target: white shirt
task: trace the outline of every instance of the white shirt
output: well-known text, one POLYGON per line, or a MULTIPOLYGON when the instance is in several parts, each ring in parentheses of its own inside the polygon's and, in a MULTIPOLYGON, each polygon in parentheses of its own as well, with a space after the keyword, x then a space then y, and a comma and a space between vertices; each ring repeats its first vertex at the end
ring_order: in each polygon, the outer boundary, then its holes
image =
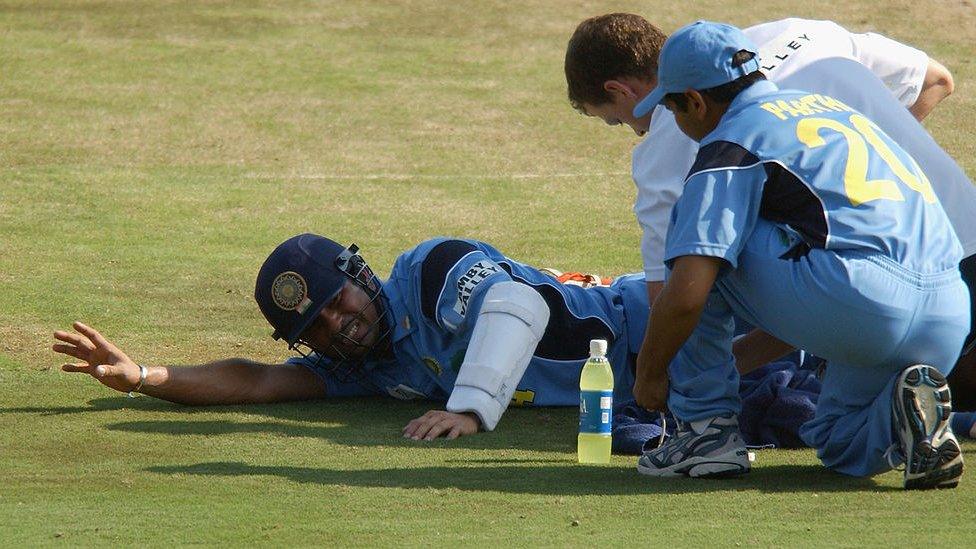
MULTIPOLYGON (((859 62, 879 78, 904 107, 915 103, 920 92, 928 64, 928 57, 924 52, 873 33, 855 34, 830 21, 817 21, 792 18, 745 28, 744 33, 759 47, 761 65, 768 78, 775 82, 790 79, 790 87, 819 92, 824 88, 824 82, 839 76, 834 74, 827 79, 800 74, 800 78, 789 78, 800 69, 822 59, 839 57, 859 62)), ((653 112, 648 134, 633 150, 632 175, 638 191, 634 211, 642 230, 641 249, 646 279, 650 281, 663 281, 665 276, 663 261, 664 245, 672 207, 682 190, 683 183, 697 153, 698 145, 677 128, 673 116, 661 105, 653 112)), ((951 211, 947 211, 968 256, 976 252, 976 225, 968 213, 951 211)), ((976 190, 963 174, 967 189, 958 178, 942 179, 930 178, 935 191, 943 202, 961 198, 976 190)), ((834 91, 834 95, 845 101, 845 94, 834 91)), ((976 209, 976 195, 971 202, 976 209)))

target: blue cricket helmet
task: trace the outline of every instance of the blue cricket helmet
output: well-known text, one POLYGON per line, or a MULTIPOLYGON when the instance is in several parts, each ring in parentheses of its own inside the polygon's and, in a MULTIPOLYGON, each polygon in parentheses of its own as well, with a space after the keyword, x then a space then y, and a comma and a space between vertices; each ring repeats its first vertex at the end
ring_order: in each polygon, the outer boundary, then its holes
POLYGON ((264 316, 274 329, 272 336, 275 340, 283 339, 293 348, 304 330, 313 322, 320 312, 339 292, 349 278, 337 265, 337 261, 347 248, 323 236, 307 233, 292 237, 281 244, 266 259, 258 274, 255 289, 255 298, 264 316))

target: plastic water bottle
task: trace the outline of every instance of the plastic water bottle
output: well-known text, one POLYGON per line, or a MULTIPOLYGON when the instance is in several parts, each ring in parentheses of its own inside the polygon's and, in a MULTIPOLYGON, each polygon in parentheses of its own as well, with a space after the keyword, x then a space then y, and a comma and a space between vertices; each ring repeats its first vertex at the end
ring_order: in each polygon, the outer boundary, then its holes
POLYGON ((609 362, 606 357, 607 341, 602 339, 590 341, 590 357, 583 367, 580 380, 580 417, 578 441, 578 462, 583 463, 608 463, 611 455, 611 427, 613 380, 613 373, 609 362))

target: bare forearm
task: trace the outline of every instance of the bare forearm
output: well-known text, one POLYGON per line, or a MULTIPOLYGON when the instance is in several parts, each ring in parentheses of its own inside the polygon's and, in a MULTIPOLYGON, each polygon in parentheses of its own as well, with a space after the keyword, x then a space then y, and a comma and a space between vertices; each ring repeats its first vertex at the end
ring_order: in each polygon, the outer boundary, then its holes
POLYGON ((664 287, 664 281, 647 281, 646 284, 648 299, 649 306, 653 306, 654 303, 664 287))
POLYGON ((648 372, 648 377, 652 373, 664 374, 656 366, 652 366, 652 362, 661 359, 651 353, 651 349, 655 348, 654 343, 654 333, 652 326, 664 324, 663 313, 659 310, 657 316, 657 320, 655 323, 654 307, 657 300, 663 290, 665 285, 663 281, 647 281, 646 286, 650 310, 649 317, 641 351, 638 356, 637 368, 638 372, 643 369, 648 372))
POLYGON ((639 358, 637 376, 645 375, 651 377, 665 375, 669 364, 697 325, 702 310, 701 306, 689 307, 670 298, 670 288, 660 293, 651 310, 651 316, 645 338, 644 351, 639 358))
POLYGON ((136 391, 172 402, 191 405, 256 403, 304 400, 324 397, 326 393, 325 382, 309 369, 299 364, 268 365, 241 358, 225 359, 197 366, 140 366, 123 351, 93 328, 79 322, 74 322, 74 332, 58 330, 53 334, 58 343, 52 345, 52 351, 83 361, 61 365, 63 371, 87 374, 108 388, 122 392, 136 391))
POLYGON ((300 394, 291 398, 285 398, 281 390, 277 390, 267 382, 271 369, 284 367, 260 363, 242 358, 232 358, 197 366, 149 366, 146 381, 140 392, 158 398, 181 404, 192 405, 238 404, 270 402, 314 397, 312 393, 304 397, 300 394))
POLYGON ((930 59, 929 66, 924 79, 922 88, 916 101, 909 110, 917 120, 921 121, 944 99, 954 91, 954 80, 949 70, 938 62, 930 59))

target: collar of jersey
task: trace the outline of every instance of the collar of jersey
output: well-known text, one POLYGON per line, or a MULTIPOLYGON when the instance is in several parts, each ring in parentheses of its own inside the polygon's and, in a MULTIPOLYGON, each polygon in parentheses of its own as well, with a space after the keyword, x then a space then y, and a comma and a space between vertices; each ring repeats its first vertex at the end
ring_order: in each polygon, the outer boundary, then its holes
POLYGON ((773 93, 779 90, 778 86, 770 80, 761 80, 739 93, 733 100, 723 118, 728 117, 747 105, 753 102, 756 98, 773 93))
POLYGON ((416 330, 415 321, 409 317, 407 308, 395 285, 388 282, 383 284, 383 292, 387 299, 389 307, 388 316, 388 320, 393 323, 393 328, 392 341, 397 342, 416 330))
POLYGON ((753 85, 739 93, 733 100, 716 128, 703 138, 700 143, 700 147, 714 140, 718 130, 722 127, 724 122, 736 115, 741 109, 755 101, 756 98, 773 93, 779 90, 778 86, 772 82, 767 80, 763 80, 753 84, 753 85))

